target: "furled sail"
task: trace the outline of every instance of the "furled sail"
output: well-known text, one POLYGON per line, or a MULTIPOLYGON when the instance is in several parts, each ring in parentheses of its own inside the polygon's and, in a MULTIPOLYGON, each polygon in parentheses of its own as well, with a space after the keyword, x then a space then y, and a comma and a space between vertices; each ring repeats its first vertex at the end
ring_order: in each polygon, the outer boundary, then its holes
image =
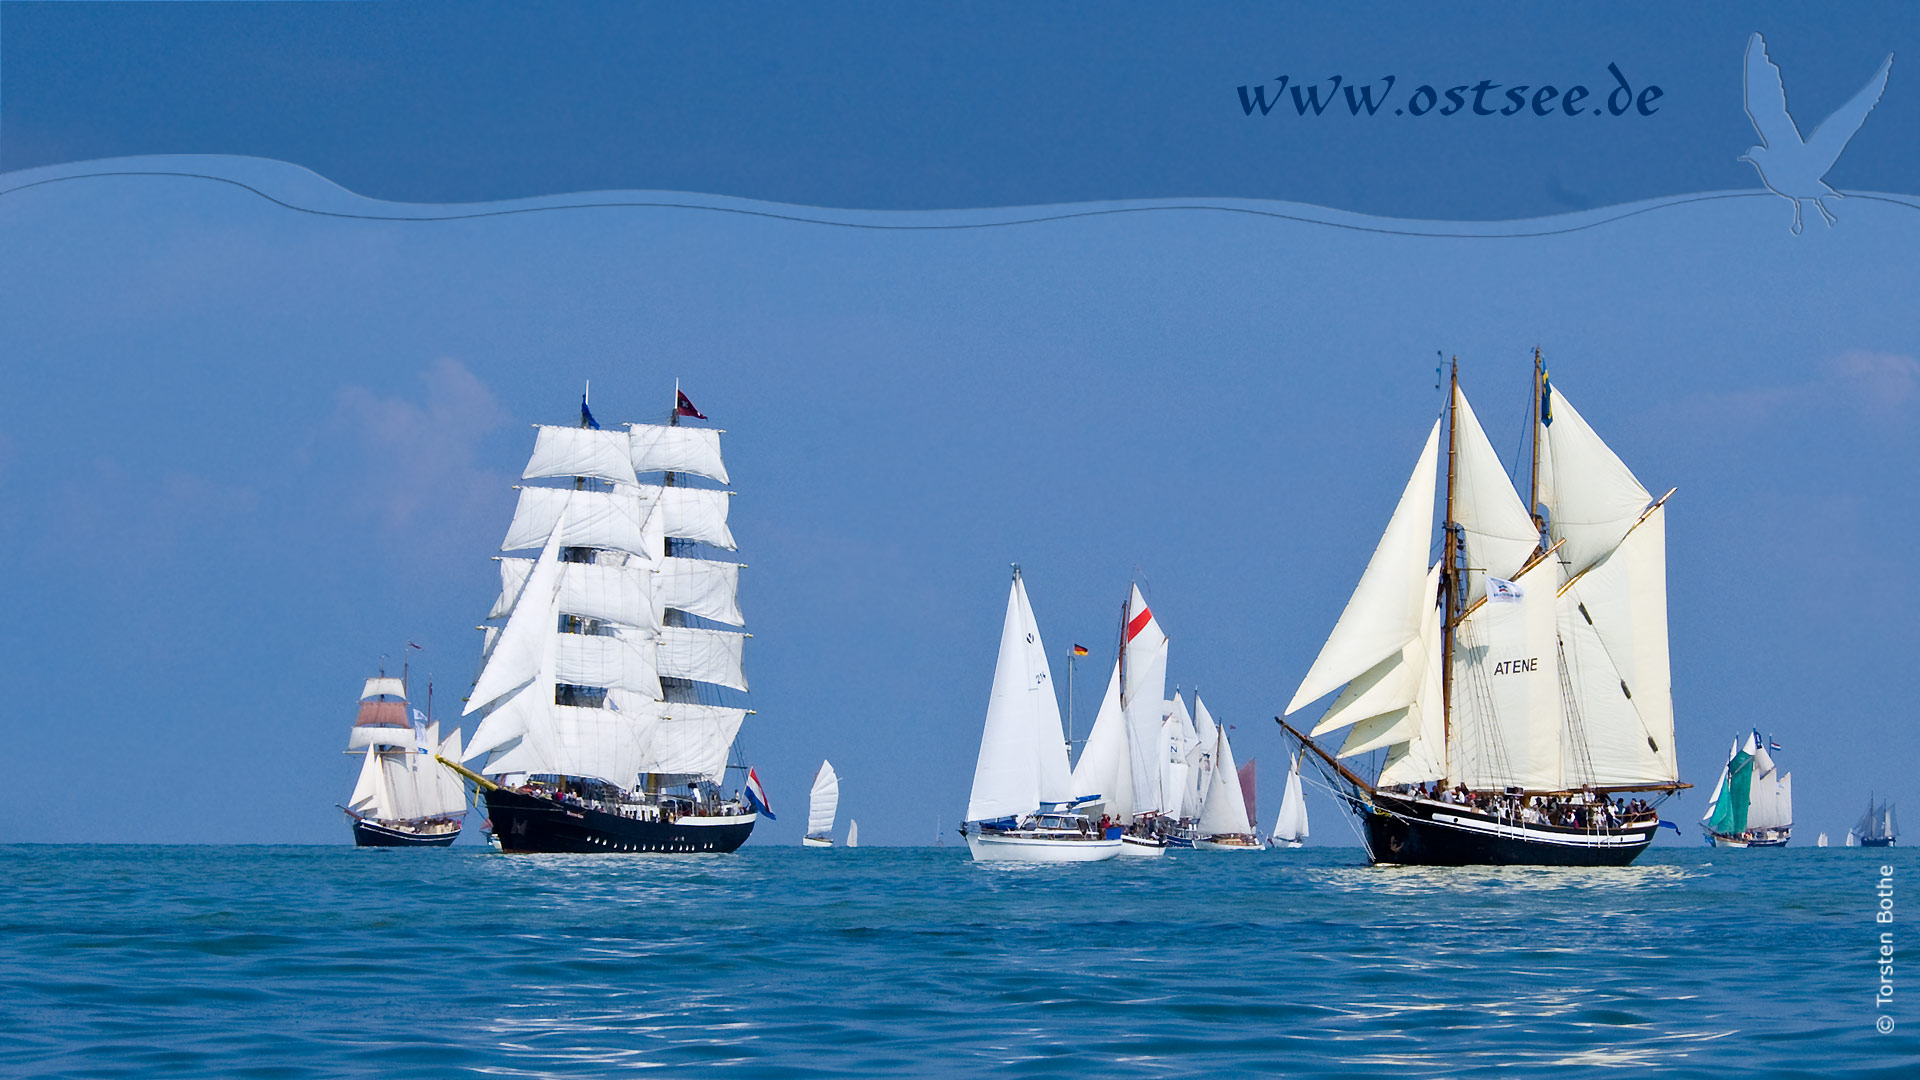
POLYGON ((831 834, 837 810, 839 794, 839 780, 829 761, 824 761, 816 774, 810 794, 807 836, 825 837, 831 834))
POLYGON ((1289 715, 1317 698, 1369 671, 1418 637, 1431 597, 1426 588, 1440 426, 1436 422, 1386 529, 1354 591, 1333 630, 1286 710, 1289 715))

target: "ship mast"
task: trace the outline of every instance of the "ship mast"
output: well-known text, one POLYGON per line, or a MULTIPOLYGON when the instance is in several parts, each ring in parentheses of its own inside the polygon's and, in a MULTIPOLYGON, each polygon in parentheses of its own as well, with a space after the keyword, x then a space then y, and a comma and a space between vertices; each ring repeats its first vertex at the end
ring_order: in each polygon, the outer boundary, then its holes
POLYGON ((1447 404, 1448 429, 1444 559, 1441 578, 1445 609, 1442 625, 1442 684, 1443 752, 1447 757, 1447 773, 1451 772, 1451 757, 1445 748, 1451 746, 1451 694, 1453 683, 1453 641, 1457 610, 1464 592, 1458 580, 1459 534, 1454 518, 1454 500, 1456 476, 1458 374, 1457 355, 1452 361, 1449 396, 1447 404))
POLYGON ((1540 430, 1543 412, 1545 381, 1545 370, 1540 348, 1536 346, 1534 353, 1534 364, 1531 413, 1532 418, 1531 443, 1530 491, 1528 503, 1528 511, 1537 530, 1542 533, 1541 548, 1547 547, 1544 522, 1540 510, 1539 487, 1540 443, 1540 430))

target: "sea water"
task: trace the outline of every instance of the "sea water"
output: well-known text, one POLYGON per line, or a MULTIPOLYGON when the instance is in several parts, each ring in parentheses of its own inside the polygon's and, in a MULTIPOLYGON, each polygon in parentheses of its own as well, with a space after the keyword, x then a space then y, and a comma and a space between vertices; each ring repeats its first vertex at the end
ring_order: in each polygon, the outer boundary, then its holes
POLYGON ((474 846, 422 851, 310 847, 10 847, 0 851, 0 1075, 331 1077, 722 1075, 781 1077, 964 1076, 1100 1077, 1678 1075, 1920 1076, 1920 984, 1903 977, 1920 932, 1920 861, 1901 850, 1657 848, 1627 869, 1370 868, 1357 847, 1242 853, 1176 852, 1162 859, 1062 866, 974 865, 963 848, 811 850, 757 845, 732 856, 505 856, 474 846), (1881 933, 1897 946, 1893 998, 1879 1000, 1881 933), (1889 891, 1893 923, 1875 921, 1889 891))

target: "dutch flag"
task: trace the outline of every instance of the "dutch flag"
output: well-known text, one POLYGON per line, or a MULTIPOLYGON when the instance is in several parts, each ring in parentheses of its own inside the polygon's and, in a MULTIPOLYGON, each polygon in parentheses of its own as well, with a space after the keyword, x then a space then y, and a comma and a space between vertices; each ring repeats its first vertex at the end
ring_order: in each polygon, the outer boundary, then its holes
POLYGON ((765 792, 755 770, 750 767, 745 788, 745 795, 751 808, 771 820, 777 820, 776 815, 772 812, 765 792))

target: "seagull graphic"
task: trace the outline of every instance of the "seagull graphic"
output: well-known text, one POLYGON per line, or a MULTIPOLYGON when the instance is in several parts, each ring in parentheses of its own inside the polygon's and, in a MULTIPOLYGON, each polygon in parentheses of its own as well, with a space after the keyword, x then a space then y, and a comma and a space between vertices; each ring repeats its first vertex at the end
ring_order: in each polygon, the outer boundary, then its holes
POLYGON ((1745 57, 1744 84, 1745 110, 1762 142, 1737 159, 1751 163, 1768 189, 1794 203, 1793 234, 1803 232, 1802 202, 1813 201, 1829 228, 1838 220, 1822 200, 1843 195, 1822 180, 1883 94, 1893 57, 1891 52, 1870 81, 1854 97, 1820 124, 1809 138, 1803 138, 1788 109, 1780 70, 1770 59, 1760 32, 1751 35, 1745 57))

